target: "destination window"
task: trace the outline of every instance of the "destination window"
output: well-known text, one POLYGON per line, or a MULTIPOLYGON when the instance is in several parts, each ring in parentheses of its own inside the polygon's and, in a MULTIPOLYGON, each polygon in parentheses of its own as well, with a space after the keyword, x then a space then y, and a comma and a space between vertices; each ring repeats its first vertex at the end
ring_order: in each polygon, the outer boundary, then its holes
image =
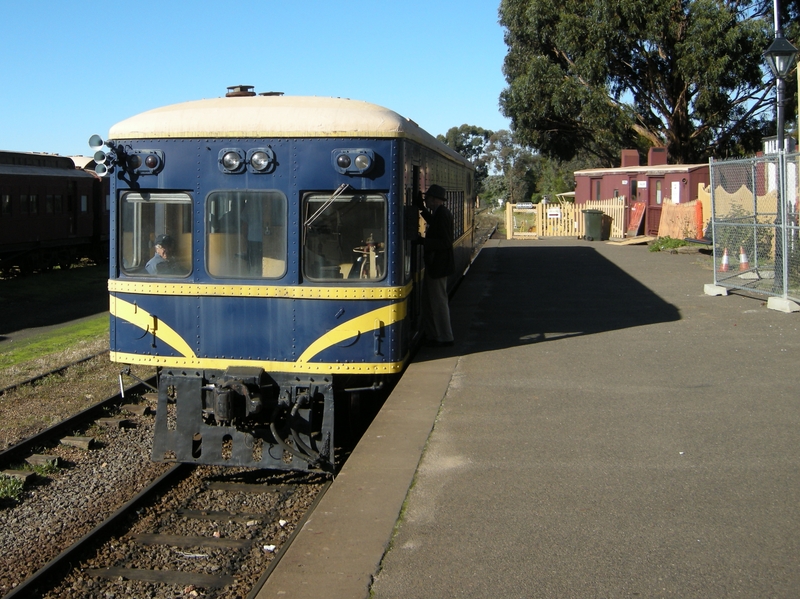
POLYGON ((287 269, 287 199, 282 192, 275 190, 246 191, 238 190, 223 190, 210 193, 206 201, 206 256, 208 273, 213 276, 220 277, 266 279, 282 278, 287 269))

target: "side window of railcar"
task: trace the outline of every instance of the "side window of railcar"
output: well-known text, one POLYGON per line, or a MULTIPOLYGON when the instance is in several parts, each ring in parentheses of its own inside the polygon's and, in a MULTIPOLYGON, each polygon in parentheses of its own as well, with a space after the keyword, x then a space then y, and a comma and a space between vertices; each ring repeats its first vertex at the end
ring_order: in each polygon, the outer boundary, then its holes
POLYGON ((206 202, 207 268, 211 276, 245 278, 280 278, 285 274, 287 261, 287 200, 283 193, 275 190, 253 191, 224 190, 210 193, 206 202))
POLYGON ((386 274, 386 244, 387 210, 385 197, 379 194, 357 194, 311 193, 305 197, 303 205, 303 273, 305 278, 314 281, 325 281, 346 280, 351 282, 383 279, 386 274))
POLYGON ((176 277, 187 276, 191 270, 192 231, 191 226, 192 201, 190 195, 183 193, 162 193, 128 192, 122 196, 120 210, 121 216, 119 241, 120 263, 123 272, 129 275, 153 277, 171 276, 176 277))

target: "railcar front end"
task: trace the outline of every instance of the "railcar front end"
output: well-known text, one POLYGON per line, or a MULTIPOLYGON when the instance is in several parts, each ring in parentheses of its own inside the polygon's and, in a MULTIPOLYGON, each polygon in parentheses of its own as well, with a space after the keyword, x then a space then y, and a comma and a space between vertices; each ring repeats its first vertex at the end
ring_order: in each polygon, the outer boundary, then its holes
POLYGON ((156 366, 160 374, 153 459, 224 465, 333 470, 334 464, 334 406, 349 395, 374 390, 402 372, 419 331, 418 279, 421 262, 410 199, 430 168, 458 169, 464 182, 471 172, 455 157, 399 115, 373 105, 345 100, 252 95, 188 103, 145 113, 112 127, 106 162, 112 182, 112 211, 110 291, 112 361, 156 366))

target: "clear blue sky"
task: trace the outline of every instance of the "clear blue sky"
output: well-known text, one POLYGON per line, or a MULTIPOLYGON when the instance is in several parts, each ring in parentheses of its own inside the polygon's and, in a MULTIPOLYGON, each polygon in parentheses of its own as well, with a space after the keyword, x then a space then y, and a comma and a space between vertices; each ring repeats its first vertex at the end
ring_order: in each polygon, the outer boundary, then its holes
POLYGON ((434 136, 465 123, 493 130, 509 129, 509 121, 499 113, 498 96, 506 84, 501 69, 506 50, 497 12, 499 0, 254 0, 233 2, 222 0, 168 0, 79 3, 56 0, 0 0, 3 28, 0 70, 0 150, 89 155, 87 140, 94 132, 105 138, 113 124, 132 115, 167 104, 223 96, 230 85, 254 85, 257 92, 281 91, 288 95, 348 97, 384 106, 414 120, 434 136))

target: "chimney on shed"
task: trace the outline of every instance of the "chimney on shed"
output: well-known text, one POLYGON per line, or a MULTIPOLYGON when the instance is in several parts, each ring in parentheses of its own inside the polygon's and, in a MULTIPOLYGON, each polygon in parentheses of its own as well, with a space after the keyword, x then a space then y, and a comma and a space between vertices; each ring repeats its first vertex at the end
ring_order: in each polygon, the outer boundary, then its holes
POLYGON ((667 165, 667 149, 664 147, 651 147, 648 152, 648 166, 652 166, 667 165))
POLYGON ((639 166, 639 155, 637 150, 631 149, 625 149, 621 151, 621 168, 630 167, 635 167, 639 166))

